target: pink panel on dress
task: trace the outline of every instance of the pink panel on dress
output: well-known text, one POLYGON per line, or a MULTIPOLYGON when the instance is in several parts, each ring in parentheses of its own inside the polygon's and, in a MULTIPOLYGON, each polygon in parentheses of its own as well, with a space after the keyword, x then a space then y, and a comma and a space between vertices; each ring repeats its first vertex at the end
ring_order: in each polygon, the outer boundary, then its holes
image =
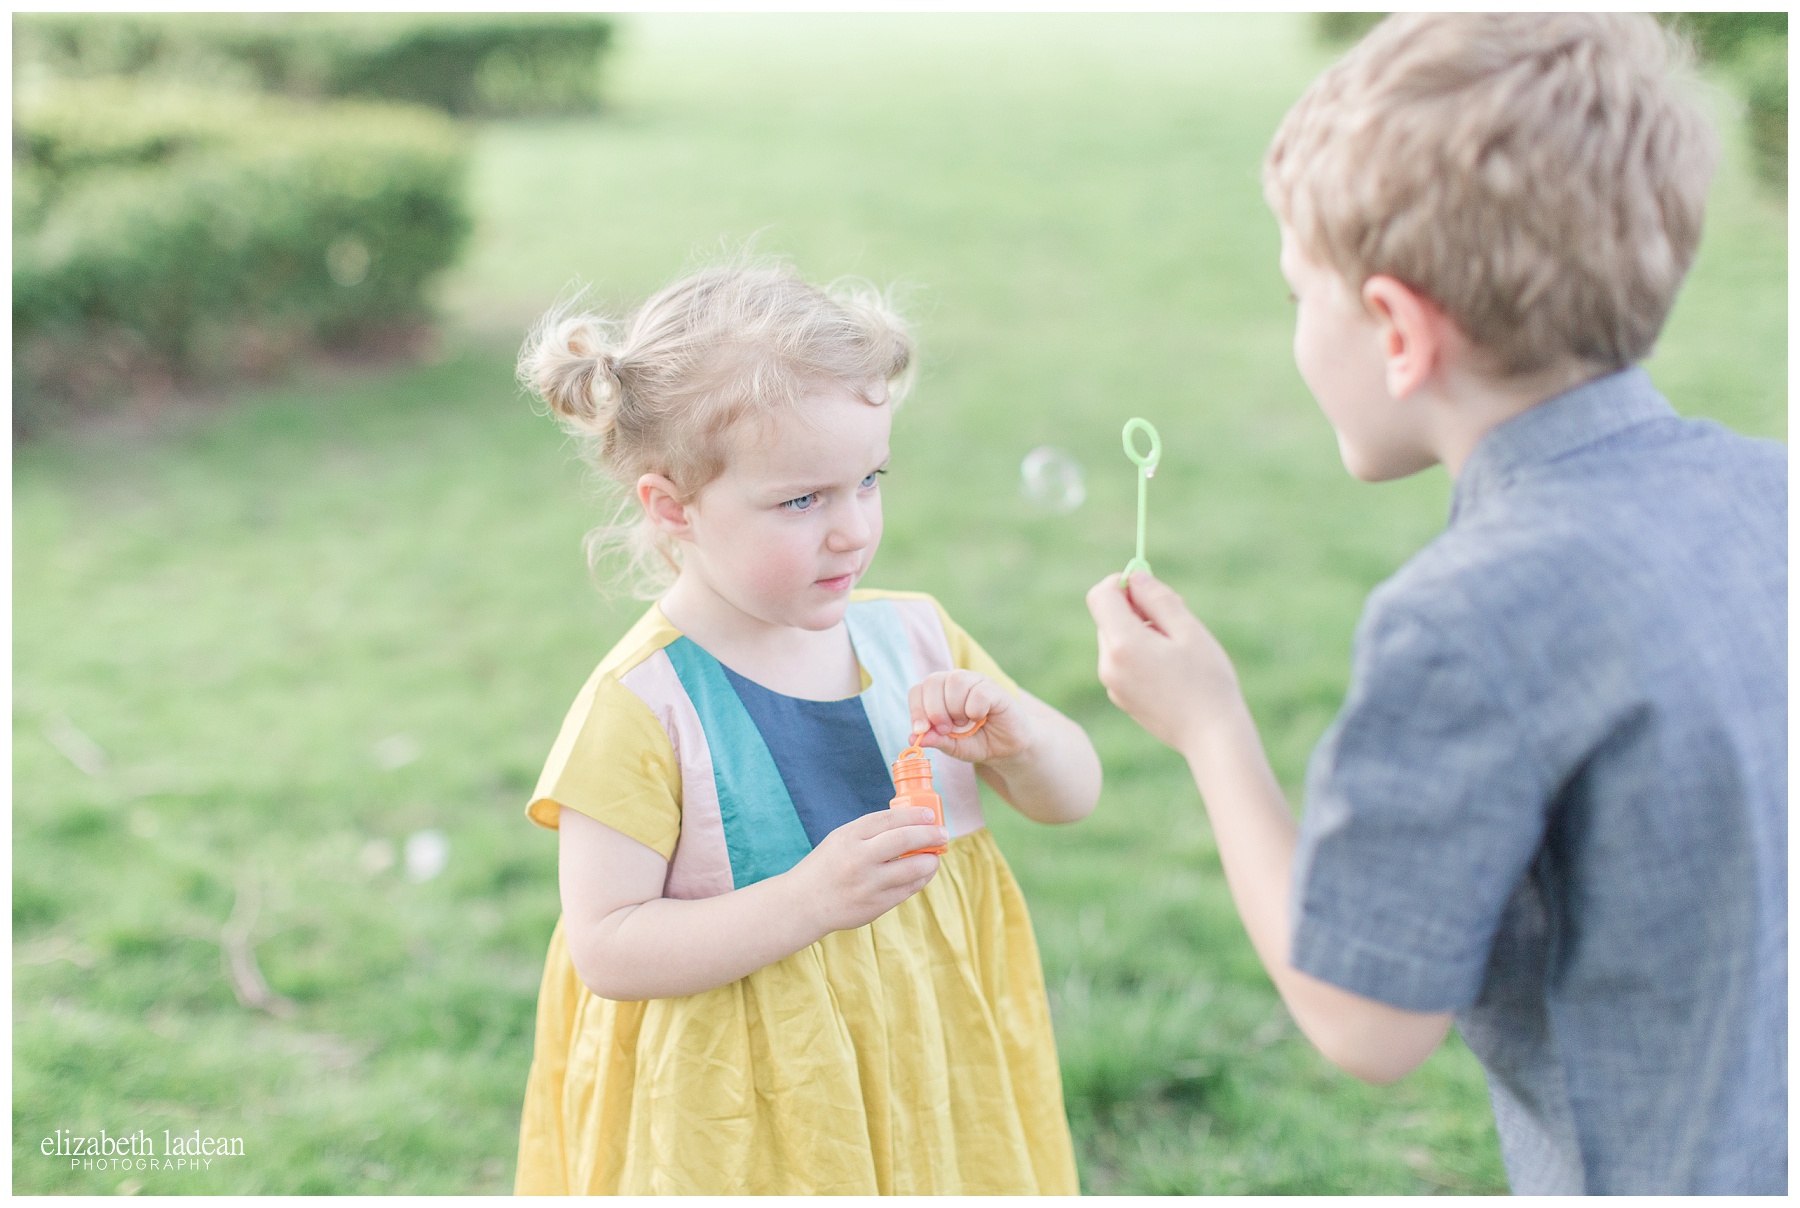
MULTIPOLYGON (((953 838, 986 828, 974 766, 933 750, 931 754, 937 791, 944 803, 946 824, 953 838)), ((915 683, 931 673, 956 669, 936 605, 930 600, 894 599, 890 601, 900 617, 909 641, 916 673, 915 683)))
POLYGON ((699 718, 665 651, 659 650, 621 677, 620 682, 642 700, 669 734, 682 780, 681 827, 665 883, 664 897, 694 899, 729 893, 734 886, 709 747, 699 718))

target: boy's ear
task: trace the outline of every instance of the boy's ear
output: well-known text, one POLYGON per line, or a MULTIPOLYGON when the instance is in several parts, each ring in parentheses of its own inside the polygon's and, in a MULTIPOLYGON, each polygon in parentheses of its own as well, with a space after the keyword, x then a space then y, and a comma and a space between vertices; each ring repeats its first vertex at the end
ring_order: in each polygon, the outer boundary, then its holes
POLYGON ((686 505, 681 501, 679 493, 672 481, 659 474, 645 473, 636 482, 636 493, 641 505, 654 527, 662 532, 680 539, 689 537, 691 524, 686 505))
POLYGON ((1361 293, 1364 306, 1376 321, 1389 393, 1394 399, 1404 399, 1416 391, 1439 368, 1448 343, 1450 321, 1446 315, 1428 298, 1393 277, 1378 274, 1365 280, 1361 293))

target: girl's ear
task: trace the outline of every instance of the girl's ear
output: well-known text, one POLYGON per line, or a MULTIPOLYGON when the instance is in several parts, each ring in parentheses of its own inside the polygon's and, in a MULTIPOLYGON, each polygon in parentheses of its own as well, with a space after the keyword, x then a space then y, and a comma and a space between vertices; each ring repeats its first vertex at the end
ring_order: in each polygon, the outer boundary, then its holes
POLYGON ((687 506, 681 502, 680 495, 672 481, 659 474, 647 473, 640 476, 636 484, 637 497, 651 523, 658 531, 680 539, 689 539, 691 535, 691 520, 687 506))

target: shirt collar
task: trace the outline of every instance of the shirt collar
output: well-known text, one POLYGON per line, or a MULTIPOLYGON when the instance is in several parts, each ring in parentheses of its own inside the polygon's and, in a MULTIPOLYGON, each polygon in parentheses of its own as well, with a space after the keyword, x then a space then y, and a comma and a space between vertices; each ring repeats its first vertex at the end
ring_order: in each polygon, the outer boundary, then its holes
POLYGON ((1469 511, 1480 498, 1499 489, 1526 467, 1545 464, 1642 422, 1677 415, 1641 367, 1633 366, 1591 380, 1532 407, 1492 429, 1481 440, 1464 465, 1453 492, 1450 522, 1469 511))

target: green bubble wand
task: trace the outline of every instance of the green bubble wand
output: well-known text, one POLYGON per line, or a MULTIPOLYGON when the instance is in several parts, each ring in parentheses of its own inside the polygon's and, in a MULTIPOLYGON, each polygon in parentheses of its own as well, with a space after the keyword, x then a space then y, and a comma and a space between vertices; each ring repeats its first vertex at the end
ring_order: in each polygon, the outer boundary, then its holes
POLYGON ((1147 518, 1147 482, 1154 474, 1160 458, 1161 450, 1160 438, 1154 426, 1142 418, 1133 418, 1125 424, 1122 434, 1123 447, 1127 456, 1139 469, 1136 556, 1129 561, 1121 575, 1121 585, 1127 582, 1131 573, 1137 569, 1150 573, 1150 566, 1145 558, 1147 518), (1134 434, 1140 430, 1148 435, 1150 445, 1147 453, 1139 453, 1134 442, 1134 434))

